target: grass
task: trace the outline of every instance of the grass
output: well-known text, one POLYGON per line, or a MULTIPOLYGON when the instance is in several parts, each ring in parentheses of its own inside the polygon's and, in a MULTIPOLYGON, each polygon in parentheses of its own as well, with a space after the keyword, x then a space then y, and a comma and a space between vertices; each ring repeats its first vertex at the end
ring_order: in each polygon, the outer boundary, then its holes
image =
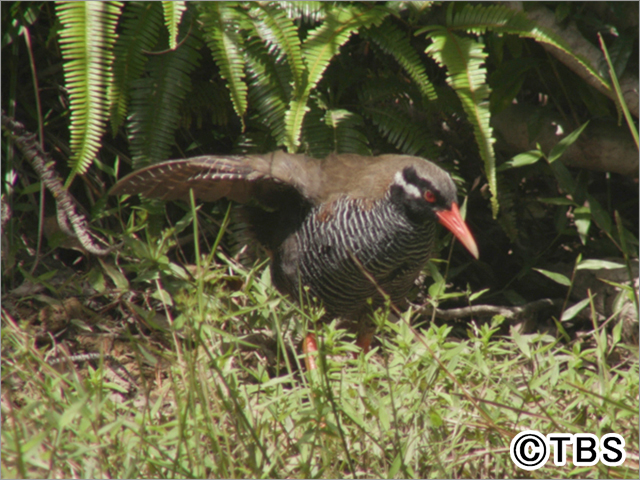
POLYGON ((377 313, 379 347, 353 359, 353 337, 332 324, 318 327, 320 343, 318 371, 305 371, 298 343, 321 313, 312 308, 298 308, 271 288, 265 265, 247 269, 220 252, 199 256, 200 264, 188 270, 165 255, 173 245, 167 233, 154 243, 141 242, 131 235, 114 265, 100 260, 82 277, 53 272, 32 281, 45 287, 38 293, 3 299, 2 340, 2 478, 270 477, 379 478, 406 477, 435 478, 487 477, 638 478, 638 346, 622 343, 619 333, 598 326, 569 342, 561 333, 523 334, 500 317, 466 324, 466 336, 452 336, 452 326, 432 324, 425 330, 409 327, 410 311, 401 322, 389 322, 384 311, 377 313), (621 466, 557 467, 551 462, 537 471, 527 472, 514 466, 509 455, 510 438, 526 428, 546 433, 620 433, 626 440, 627 461, 621 466), (95 288, 96 311, 66 308, 55 310, 56 298, 73 298, 85 283, 95 288), (64 358, 63 343, 77 349, 69 353, 102 352, 94 361, 49 363, 45 354, 64 358), (63 330, 53 331, 55 311, 67 312, 63 330), (57 276, 66 276, 64 285, 53 282, 57 276), (124 366, 136 382, 130 380, 118 365, 124 366))

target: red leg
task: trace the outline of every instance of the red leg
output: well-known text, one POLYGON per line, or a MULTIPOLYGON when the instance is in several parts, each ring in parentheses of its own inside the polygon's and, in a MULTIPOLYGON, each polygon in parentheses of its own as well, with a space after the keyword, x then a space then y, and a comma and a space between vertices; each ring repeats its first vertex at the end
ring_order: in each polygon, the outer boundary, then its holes
MULTIPOLYGON (((317 365, 315 360, 315 356, 311 355, 313 353, 318 351, 316 337, 315 333, 308 333, 303 342, 303 352, 305 355, 305 364, 308 371, 317 369, 317 365)), ((362 349, 364 355, 370 351, 370 347, 374 334, 374 332, 370 330, 365 330, 358 334, 355 344, 362 349)), ((357 358, 360 352, 354 353, 354 358, 357 358)))
MULTIPOLYGON (((374 333, 373 331, 361 331, 358 335, 355 344, 361 348, 364 354, 369 352, 374 333)), ((358 358, 359 352, 354 353, 354 358, 358 358)))
POLYGON ((313 353, 318 351, 317 344, 315 333, 308 333, 303 342, 303 352, 305 355, 305 362, 307 370, 313 370, 317 369, 316 361, 315 360, 315 356, 311 355, 313 353))

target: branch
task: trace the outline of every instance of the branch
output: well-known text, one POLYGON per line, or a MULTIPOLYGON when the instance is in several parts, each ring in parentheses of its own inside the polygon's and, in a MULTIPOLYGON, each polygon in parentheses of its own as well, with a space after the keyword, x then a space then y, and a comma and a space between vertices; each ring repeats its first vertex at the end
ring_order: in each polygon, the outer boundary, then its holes
POLYGON ((509 307, 505 306, 479 305, 445 310, 435 309, 429 305, 423 307, 417 311, 427 315, 432 315, 435 310, 435 317, 445 320, 454 320, 474 316, 492 316, 499 315, 503 316, 507 319, 514 319, 527 316, 540 310, 553 307, 557 308, 562 306, 564 300, 560 299, 541 299, 521 306, 517 306, 509 307))
MULTIPOLYGON (((626 128, 602 121, 592 120, 587 128, 580 137, 563 155, 560 160, 567 166, 583 168, 596 171, 607 171, 637 178, 639 166, 638 152, 633 139, 626 128)), ((565 135, 574 127, 569 125, 557 114, 543 108, 520 104, 514 104, 493 117, 492 124, 498 138, 497 148, 510 156, 536 148, 536 143, 540 144, 544 152, 547 153, 565 136, 557 134, 558 126, 562 126, 565 135), (534 121, 540 122, 541 127, 534 138, 530 138, 528 125, 534 121)))
POLYGON ((77 239, 84 248, 89 252, 96 255, 103 256, 111 252, 116 247, 104 247, 97 245, 96 240, 108 246, 106 241, 99 238, 90 230, 85 216, 77 212, 75 200, 64 187, 61 178, 53 168, 54 163, 44 151, 36 140, 36 135, 25 131, 25 127, 20 122, 8 117, 2 109, 2 127, 32 166, 46 187, 52 194, 56 202, 58 222, 61 229, 68 235, 77 239))
MULTIPOLYGON (((528 18, 547 30, 561 37, 571 49, 572 53, 579 55, 591 65, 594 70, 599 71, 601 66, 606 64, 604 56, 597 47, 584 38, 573 21, 568 22, 566 26, 561 26, 556 20, 555 14, 542 5, 538 4, 525 12, 528 18)), ((573 56, 548 44, 541 44, 545 49, 589 84, 615 102, 617 102, 616 94, 613 89, 605 86, 579 63, 573 56)), ((622 91, 624 100, 631 114, 638 118, 639 112, 639 100, 638 89, 639 79, 637 75, 625 72, 619 79, 620 86, 622 91)), ((523 11, 522 2, 506 2, 509 7, 518 11, 523 11)))

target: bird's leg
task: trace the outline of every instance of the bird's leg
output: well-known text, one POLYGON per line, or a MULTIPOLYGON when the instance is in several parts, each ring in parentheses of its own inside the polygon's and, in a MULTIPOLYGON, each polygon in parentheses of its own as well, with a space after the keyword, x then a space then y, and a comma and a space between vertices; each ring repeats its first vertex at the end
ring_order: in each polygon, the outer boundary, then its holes
POLYGON ((303 352, 305 355, 305 364, 308 371, 317 369, 317 365, 315 360, 315 356, 311 354, 318 352, 316 336, 315 333, 311 332, 306 335, 306 336, 303 342, 303 352))
MULTIPOLYGON (((369 352, 371 343, 373 338, 374 332, 370 330, 359 331, 355 344, 362 349, 363 353, 366 354, 369 352)), ((357 358, 360 352, 354 352, 354 358, 357 358)))

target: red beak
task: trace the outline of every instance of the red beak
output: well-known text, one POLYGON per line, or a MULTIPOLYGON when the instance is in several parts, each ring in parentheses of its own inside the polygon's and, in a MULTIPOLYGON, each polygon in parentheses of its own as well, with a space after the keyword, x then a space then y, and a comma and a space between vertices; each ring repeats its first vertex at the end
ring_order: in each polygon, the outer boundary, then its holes
POLYGON ((479 259, 479 251, 476 243, 464 220, 461 217, 457 203, 453 203, 450 210, 444 210, 437 213, 440 223, 450 230, 459 241, 464 245, 474 258, 479 259))

